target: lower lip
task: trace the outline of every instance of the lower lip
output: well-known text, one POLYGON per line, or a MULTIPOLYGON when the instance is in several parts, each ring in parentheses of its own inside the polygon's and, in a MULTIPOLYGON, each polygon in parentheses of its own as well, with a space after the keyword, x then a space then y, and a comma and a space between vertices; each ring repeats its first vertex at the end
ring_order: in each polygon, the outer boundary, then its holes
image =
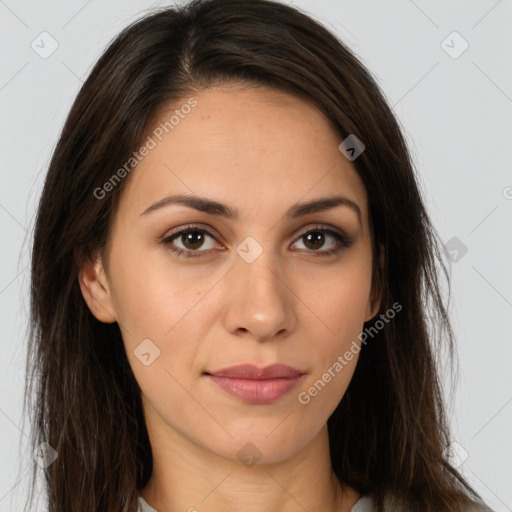
POLYGON ((210 379, 228 393, 252 404, 262 404, 274 402, 292 390, 302 378, 301 376, 293 378, 280 378, 260 380, 219 377, 212 375, 207 375, 210 379))

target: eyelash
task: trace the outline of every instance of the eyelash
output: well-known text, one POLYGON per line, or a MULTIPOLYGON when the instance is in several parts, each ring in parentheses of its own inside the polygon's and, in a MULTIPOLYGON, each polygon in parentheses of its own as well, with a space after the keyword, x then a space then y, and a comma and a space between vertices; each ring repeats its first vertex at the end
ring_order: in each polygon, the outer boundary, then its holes
MULTIPOLYGON (((204 257, 199 253, 207 253, 211 250, 203 251, 198 250, 194 251, 177 248, 171 246, 171 242, 175 239, 179 238, 183 234, 196 231, 209 236, 214 239, 216 238, 206 229, 193 225, 187 225, 186 227, 163 238, 161 242, 169 250, 179 257, 189 258, 192 257, 204 257)), ((353 243, 353 241, 344 235, 324 227, 316 226, 309 229, 298 236, 297 241, 306 235, 313 232, 319 232, 333 236, 339 245, 336 248, 325 251, 316 251, 312 250, 306 251, 315 254, 315 256, 324 257, 329 256, 338 252, 343 248, 349 248, 353 243)))

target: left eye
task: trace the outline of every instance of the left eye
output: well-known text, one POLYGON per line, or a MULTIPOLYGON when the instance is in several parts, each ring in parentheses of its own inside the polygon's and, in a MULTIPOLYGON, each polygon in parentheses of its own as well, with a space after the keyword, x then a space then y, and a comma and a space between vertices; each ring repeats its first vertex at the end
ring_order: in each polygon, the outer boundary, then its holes
POLYGON ((319 255, 329 255, 337 252, 343 247, 350 247, 352 241, 340 233, 324 228, 315 228, 300 235, 299 240, 305 240, 304 244, 307 248, 314 249, 312 252, 319 252, 319 255), (326 236, 334 241, 331 245, 331 247, 326 250, 320 251, 322 252, 316 250, 325 244, 326 236))
MULTIPOLYGON (((201 253, 208 252, 215 247, 215 243, 211 243, 209 248, 198 250, 203 246, 205 239, 210 238, 215 241, 214 236, 208 231, 202 228, 195 226, 188 226, 164 238, 162 242, 166 247, 178 256, 189 257, 201 257, 201 253), (182 247, 176 246, 176 242, 180 242, 182 247)), ((304 240, 304 244, 308 250, 318 256, 325 256, 336 253, 343 247, 349 248, 354 242, 344 235, 335 231, 324 228, 314 228, 306 231, 299 236, 298 241, 304 240), (325 250, 318 250, 325 244, 326 238, 333 240, 330 247, 325 250)))

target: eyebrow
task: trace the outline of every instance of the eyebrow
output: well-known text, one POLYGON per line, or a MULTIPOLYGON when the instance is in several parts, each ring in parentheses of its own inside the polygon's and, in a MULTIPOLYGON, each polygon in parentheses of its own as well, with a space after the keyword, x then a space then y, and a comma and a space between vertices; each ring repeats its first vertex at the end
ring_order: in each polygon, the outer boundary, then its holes
MULTIPOLYGON (((183 195, 178 194, 169 196, 162 199, 153 204, 144 210, 141 215, 145 215, 170 205, 181 205, 212 215, 217 215, 229 219, 235 219, 240 215, 237 209, 207 198, 197 196, 183 195)), ((340 206, 344 206, 353 210, 357 215, 359 223, 362 226, 362 214, 358 204, 346 197, 341 195, 332 195, 334 196, 323 197, 309 201, 292 205, 286 213, 285 218, 293 219, 310 214, 325 211, 340 206)))

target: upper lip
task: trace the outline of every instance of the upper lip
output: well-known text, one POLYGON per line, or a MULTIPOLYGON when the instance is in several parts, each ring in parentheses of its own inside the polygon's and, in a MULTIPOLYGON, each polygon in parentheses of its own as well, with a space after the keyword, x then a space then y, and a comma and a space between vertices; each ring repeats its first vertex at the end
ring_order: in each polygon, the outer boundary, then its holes
POLYGON ((304 374, 304 372, 284 364, 274 364, 264 367, 260 367, 253 364, 242 364, 224 368, 216 371, 206 372, 207 374, 219 377, 246 379, 258 380, 262 380, 278 378, 297 378, 304 374))

